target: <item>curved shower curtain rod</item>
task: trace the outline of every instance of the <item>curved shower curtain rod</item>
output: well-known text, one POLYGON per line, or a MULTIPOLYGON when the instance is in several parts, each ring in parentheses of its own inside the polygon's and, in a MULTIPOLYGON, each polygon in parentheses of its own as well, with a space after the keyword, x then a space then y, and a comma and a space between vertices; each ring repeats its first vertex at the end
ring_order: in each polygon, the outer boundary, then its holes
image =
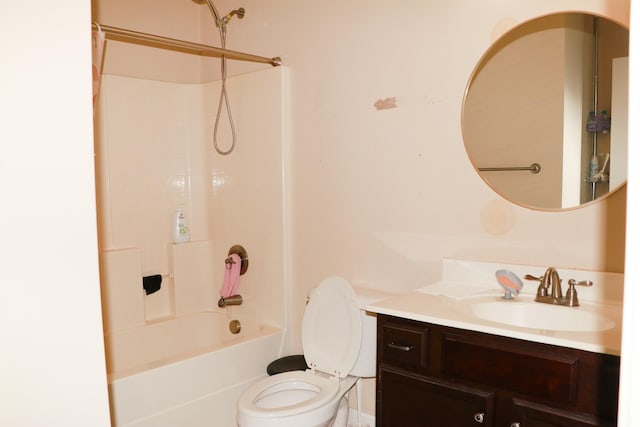
POLYGON ((93 27, 104 32, 107 39, 117 41, 121 41, 186 53, 210 57, 224 57, 229 59, 269 64, 273 66, 280 66, 282 62, 280 57, 269 58, 237 51, 229 50, 207 45, 175 39, 110 26, 93 23, 93 27))

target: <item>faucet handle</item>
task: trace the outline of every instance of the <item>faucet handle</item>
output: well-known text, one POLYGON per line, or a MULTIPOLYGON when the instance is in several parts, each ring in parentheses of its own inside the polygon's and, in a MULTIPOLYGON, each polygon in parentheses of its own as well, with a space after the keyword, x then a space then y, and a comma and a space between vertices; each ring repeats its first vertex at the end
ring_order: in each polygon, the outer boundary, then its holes
POLYGON ((581 281, 579 282, 574 279, 568 279, 568 288, 566 294, 567 306, 574 307, 579 306, 579 302, 575 286, 582 286, 589 287, 593 285, 593 282, 589 280, 581 281))
POLYGON ((537 291, 537 297, 543 297, 548 295, 548 290, 546 285, 544 281, 544 276, 540 276, 540 277, 529 274, 524 275, 524 279, 534 281, 538 281, 539 285, 537 291))
POLYGON ((593 286, 593 282, 591 280, 577 281, 574 279, 569 279, 568 281, 568 285, 573 286, 580 286, 589 287, 593 286))

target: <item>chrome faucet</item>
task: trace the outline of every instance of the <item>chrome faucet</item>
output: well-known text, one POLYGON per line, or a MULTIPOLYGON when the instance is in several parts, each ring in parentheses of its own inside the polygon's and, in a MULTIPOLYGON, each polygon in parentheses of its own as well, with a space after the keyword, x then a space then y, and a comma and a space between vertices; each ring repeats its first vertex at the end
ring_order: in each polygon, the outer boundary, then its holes
POLYGON ((589 287, 593 285, 593 282, 589 280, 579 282, 573 279, 569 279, 568 284, 569 286, 565 296, 563 296, 561 283, 563 282, 559 277, 557 270, 553 267, 549 267, 541 277, 537 277, 529 274, 524 277, 525 279, 539 281, 539 285, 536 294, 535 301, 544 303, 574 307, 580 305, 575 287, 576 285, 589 287))

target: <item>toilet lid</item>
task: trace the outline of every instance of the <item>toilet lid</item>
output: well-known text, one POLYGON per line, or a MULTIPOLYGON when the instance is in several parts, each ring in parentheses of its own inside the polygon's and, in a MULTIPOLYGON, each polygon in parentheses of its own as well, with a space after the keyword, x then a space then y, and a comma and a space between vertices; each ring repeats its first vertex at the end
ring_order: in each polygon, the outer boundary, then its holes
POLYGON ((304 314, 302 326, 302 344, 306 361, 312 369, 342 378, 347 376, 355 364, 359 353, 361 341, 361 321, 359 309, 353 290, 347 281, 340 277, 329 277, 322 281, 316 288, 312 289, 309 302, 304 314))

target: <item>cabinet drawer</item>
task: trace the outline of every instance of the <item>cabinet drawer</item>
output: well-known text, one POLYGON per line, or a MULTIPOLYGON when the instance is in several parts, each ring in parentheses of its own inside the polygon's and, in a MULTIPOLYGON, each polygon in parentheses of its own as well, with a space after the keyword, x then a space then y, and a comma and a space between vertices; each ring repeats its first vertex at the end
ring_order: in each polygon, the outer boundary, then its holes
POLYGON ((424 327, 413 326, 411 323, 396 323, 384 322, 381 327, 382 339, 378 341, 381 343, 379 350, 382 361, 403 367, 415 367, 424 368, 427 363, 427 347, 428 329, 424 327))
POLYGON ((509 390, 517 394, 539 398, 558 404, 575 404, 577 396, 577 383, 579 364, 579 357, 573 350, 562 351, 556 348, 548 350, 527 348, 524 344, 496 338, 489 341, 473 335, 442 334, 442 371, 446 376, 452 377, 509 390))
POLYGON ((593 415, 585 414, 572 411, 567 411, 552 407, 542 405, 517 399, 513 400, 513 422, 523 426, 552 426, 575 427, 615 427, 616 423, 615 421, 601 419, 593 415))

